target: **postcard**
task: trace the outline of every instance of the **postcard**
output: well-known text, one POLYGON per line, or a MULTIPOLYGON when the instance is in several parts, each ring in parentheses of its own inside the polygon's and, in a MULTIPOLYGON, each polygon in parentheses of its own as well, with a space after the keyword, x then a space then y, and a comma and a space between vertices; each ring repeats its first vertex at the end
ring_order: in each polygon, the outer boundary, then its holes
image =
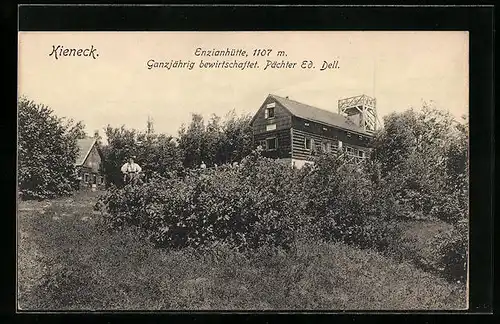
POLYGON ((469 33, 461 31, 385 31, 73 32, 19 32, 18 83, 18 240, 17 299, 19 311, 148 311, 347 311, 468 310, 469 172, 469 33))

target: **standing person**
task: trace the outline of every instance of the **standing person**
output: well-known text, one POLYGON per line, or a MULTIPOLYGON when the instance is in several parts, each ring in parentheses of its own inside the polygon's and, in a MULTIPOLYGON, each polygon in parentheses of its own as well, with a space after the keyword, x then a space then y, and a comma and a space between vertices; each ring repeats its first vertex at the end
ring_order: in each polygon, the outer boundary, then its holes
POLYGON ((206 169, 206 165, 203 160, 200 166, 201 169, 206 169))
POLYGON ((124 164, 121 168, 121 171, 124 175, 124 180, 125 184, 131 182, 134 184, 137 182, 140 172, 142 172, 142 168, 137 164, 133 161, 135 160, 135 156, 131 156, 128 162, 124 164))

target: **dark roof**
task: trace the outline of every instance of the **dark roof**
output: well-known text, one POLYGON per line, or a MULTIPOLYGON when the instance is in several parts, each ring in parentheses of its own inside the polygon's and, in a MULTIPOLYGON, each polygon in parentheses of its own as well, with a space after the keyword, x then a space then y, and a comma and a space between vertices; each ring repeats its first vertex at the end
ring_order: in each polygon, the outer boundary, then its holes
POLYGON ((269 96, 274 99, 285 108, 293 115, 300 118, 333 126, 360 133, 369 134, 362 128, 358 126, 352 121, 343 115, 305 104, 297 101, 271 94, 269 96))
POLYGON ((80 139, 77 141, 77 145, 79 150, 77 156, 76 163, 75 163, 77 166, 82 165, 85 161, 96 141, 96 139, 94 138, 83 138, 85 139, 80 139))

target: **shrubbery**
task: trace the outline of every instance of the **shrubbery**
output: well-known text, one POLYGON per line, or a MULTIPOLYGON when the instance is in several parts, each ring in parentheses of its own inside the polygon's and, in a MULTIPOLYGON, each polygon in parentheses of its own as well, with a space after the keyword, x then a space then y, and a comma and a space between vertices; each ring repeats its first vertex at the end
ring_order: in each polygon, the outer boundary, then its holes
POLYGON ((205 247, 223 243, 245 250, 268 246, 292 251, 298 238, 311 238, 340 241, 365 247, 384 244, 392 232, 386 222, 381 222, 380 215, 373 207, 371 187, 362 168, 352 170, 341 157, 327 156, 319 158, 314 166, 298 170, 274 160, 262 158, 256 150, 237 167, 225 167, 217 169, 191 170, 182 178, 158 178, 139 186, 128 186, 110 191, 99 203, 106 212, 110 225, 115 228, 130 225, 138 226, 148 231, 152 240, 159 245, 177 248, 189 246, 194 247, 205 247))
POLYGON ((147 231, 152 241, 161 246, 173 248, 192 247, 209 247, 215 244, 225 244, 243 250, 250 250, 265 246, 293 251, 298 238, 312 238, 330 241, 339 241, 365 248, 374 248, 386 252, 397 247, 400 234, 399 223, 403 220, 417 221, 439 219, 452 225, 452 230, 435 237, 432 246, 432 257, 425 260, 425 267, 445 273, 452 278, 461 278, 466 274, 467 228, 459 227, 467 224, 468 212, 467 144, 469 135, 466 124, 455 123, 450 116, 427 106, 423 112, 408 111, 402 114, 394 114, 385 119, 386 128, 373 140, 375 149, 371 158, 359 165, 347 164, 343 156, 321 155, 315 158, 315 164, 298 170, 276 161, 262 158, 256 150, 244 159, 239 166, 199 170, 186 169, 182 177, 157 177, 142 185, 114 189, 101 198, 100 204, 113 228, 131 225, 137 226, 147 231))
POLYGON ((78 150, 76 140, 85 136, 82 123, 74 123, 70 120, 65 120, 54 115, 53 111, 47 107, 24 98, 20 98, 18 104, 18 158, 19 162, 18 183, 19 191, 23 199, 44 199, 71 194, 78 184, 74 165, 78 150))
POLYGON ((189 169, 198 167, 202 161, 208 166, 219 165, 239 161, 251 152, 252 142, 252 129, 250 123, 251 116, 246 115, 238 116, 231 110, 224 118, 214 115, 206 122, 201 115, 193 114, 192 119, 188 125, 182 125, 179 130, 177 138, 164 134, 154 132, 149 121, 147 132, 134 129, 128 129, 124 126, 116 128, 108 125, 105 130, 108 144, 101 146, 104 156, 104 171, 109 185, 122 185, 122 179, 120 168, 132 154, 136 156, 136 161, 143 169, 147 180, 154 175, 166 176, 170 175, 177 176, 185 168, 189 169))
POLYGON ((150 232, 151 239, 159 245, 171 247, 190 247, 209 246, 216 243, 226 243, 239 248, 254 248, 265 245, 288 248, 294 243, 293 238, 299 225, 304 221, 304 199, 301 199, 301 189, 294 185, 298 182, 299 172, 279 163, 252 155, 238 167, 225 167, 217 169, 196 170, 188 171, 184 178, 174 178, 168 179, 156 178, 140 186, 128 186, 110 191, 101 201, 109 217, 110 224, 114 227, 129 225, 138 226, 150 232))
POLYGON ((466 294, 460 285, 449 283, 406 262, 400 262, 369 250, 362 250, 343 244, 323 244, 315 240, 300 240, 296 254, 274 252, 266 246, 251 253, 241 253, 224 244, 205 250, 187 248, 177 251, 155 248, 143 240, 142 233, 132 227, 113 233, 107 232, 101 218, 93 213, 89 204, 94 201, 93 192, 86 192, 75 198, 54 200, 51 205, 37 202, 22 202, 19 220, 18 309, 25 311, 87 311, 147 310, 156 311, 233 310, 237 311, 262 310, 353 310, 435 310, 462 309, 466 307, 466 294))

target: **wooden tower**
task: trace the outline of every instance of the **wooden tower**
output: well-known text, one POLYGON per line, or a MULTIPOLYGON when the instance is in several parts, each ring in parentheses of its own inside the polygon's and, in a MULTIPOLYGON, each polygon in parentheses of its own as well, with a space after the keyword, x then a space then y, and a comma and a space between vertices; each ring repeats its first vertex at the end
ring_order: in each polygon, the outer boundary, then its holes
POLYGON ((339 114, 345 115, 355 122, 359 126, 368 132, 374 132, 379 129, 380 124, 378 120, 376 105, 376 99, 363 94, 358 96, 342 99, 338 101, 338 110, 339 114))

